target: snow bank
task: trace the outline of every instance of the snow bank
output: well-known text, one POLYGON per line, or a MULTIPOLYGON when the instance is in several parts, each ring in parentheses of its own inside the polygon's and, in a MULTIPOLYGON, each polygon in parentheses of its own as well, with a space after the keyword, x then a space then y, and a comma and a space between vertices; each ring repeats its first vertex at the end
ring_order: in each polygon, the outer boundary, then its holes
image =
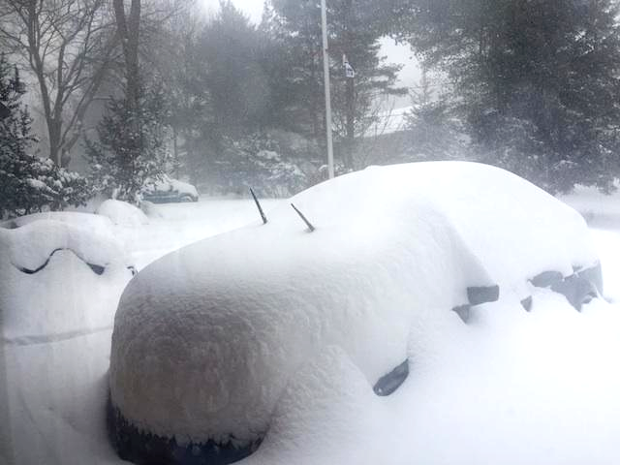
POLYGON ((96 210, 96 214, 109 218, 115 225, 134 227, 145 225, 149 223, 147 216, 138 208, 126 202, 110 199, 103 202, 96 210))
POLYGON ((597 261, 584 220, 572 209, 518 177, 493 167, 469 163, 443 162, 373 168, 325 182, 291 199, 317 228, 311 235, 294 211, 285 204, 271 211, 268 225, 257 224, 188 246, 151 264, 134 279, 123 294, 115 320, 110 369, 111 399, 129 421, 148 431, 182 441, 227 440, 232 436, 241 443, 253 440, 268 430, 271 416, 292 376, 325 347, 336 345, 360 374, 358 379, 370 389, 377 380, 407 358, 423 360, 440 350, 448 336, 462 329, 462 323, 451 309, 468 303, 467 288, 500 284, 502 298, 517 302, 532 291, 527 280, 543 271, 556 270, 568 277, 575 268, 591 266, 597 261))

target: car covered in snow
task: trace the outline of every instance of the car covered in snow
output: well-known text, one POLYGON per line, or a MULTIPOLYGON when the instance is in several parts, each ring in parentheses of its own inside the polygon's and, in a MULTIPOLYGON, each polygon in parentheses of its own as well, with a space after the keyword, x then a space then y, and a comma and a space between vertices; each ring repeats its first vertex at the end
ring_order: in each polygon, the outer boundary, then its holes
POLYGON ((161 179, 147 182, 141 194, 143 199, 150 202, 157 203, 182 202, 198 202, 199 196, 196 187, 191 184, 165 176, 161 179))
MULTIPOLYGON (((416 369, 422 379, 441 349, 440 339, 447 345, 466 340, 488 315, 521 324, 540 309, 535 298, 542 289, 569 301, 576 310, 602 291, 599 259, 590 241, 585 221, 577 212, 518 176, 491 166, 463 162, 434 162, 370 168, 316 185, 267 213, 264 220, 235 231, 205 239, 162 257, 141 271, 126 287, 116 313, 110 362, 108 426, 112 441, 121 458, 138 463, 187 463, 199 456, 208 463, 229 463, 252 454, 264 440, 256 463, 275 463, 269 455, 278 445, 278 434, 288 437, 311 423, 317 411, 337 422, 328 412, 341 412, 354 394, 379 411, 386 406, 371 400, 398 392, 416 369), (308 417, 299 418, 311 405, 318 409, 308 417), (492 311, 497 302, 505 304, 506 312, 492 311)), ((473 343, 467 342, 453 354, 475 353, 473 343)), ((365 409, 350 407, 351 415, 362 415, 365 409)))
POLYGON ((5 222, 0 231, 0 305, 2 311, 4 336, 12 338, 28 337, 36 339, 43 334, 56 336, 79 333, 87 323, 96 328, 110 323, 110 317, 105 308, 113 289, 122 289, 137 271, 130 260, 121 242, 115 238, 112 224, 108 218, 87 213, 67 212, 51 212, 29 215, 5 222), (86 314, 84 308, 94 308, 93 314, 86 314), (66 292, 69 280, 72 292, 66 292))

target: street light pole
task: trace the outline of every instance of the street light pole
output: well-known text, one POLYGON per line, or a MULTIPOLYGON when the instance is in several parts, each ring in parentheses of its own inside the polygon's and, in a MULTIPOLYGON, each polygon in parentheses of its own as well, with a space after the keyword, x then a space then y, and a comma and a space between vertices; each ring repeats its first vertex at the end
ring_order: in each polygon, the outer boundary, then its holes
POLYGON ((327 20, 326 9, 326 0, 321 0, 322 41, 323 49, 323 57, 324 79, 326 114, 326 132, 327 140, 328 162, 328 171, 330 179, 334 178, 334 162, 333 151, 332 128, 331 100, 330 83, 329 61, 328 50, 327 20))

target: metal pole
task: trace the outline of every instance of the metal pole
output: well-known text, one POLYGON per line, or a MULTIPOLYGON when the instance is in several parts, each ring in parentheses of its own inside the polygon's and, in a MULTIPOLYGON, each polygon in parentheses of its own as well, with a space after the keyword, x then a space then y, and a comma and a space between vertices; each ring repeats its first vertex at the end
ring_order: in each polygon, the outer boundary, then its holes
POLYGON ((326 0, 321 0, 322 39, 323 49, 323 57, 324 79, 326 114, 326 132, 327 140, 328 162, 328 171, 330 179, 334 178, 334 161, 333 152, 332 129, 331 99, 328 48, 327 24, 326 5, 326 0))

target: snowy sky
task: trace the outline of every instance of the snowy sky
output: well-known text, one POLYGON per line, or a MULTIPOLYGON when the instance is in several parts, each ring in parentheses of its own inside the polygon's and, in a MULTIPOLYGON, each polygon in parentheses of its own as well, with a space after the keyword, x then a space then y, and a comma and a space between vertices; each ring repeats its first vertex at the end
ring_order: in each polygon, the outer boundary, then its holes
MULTIPOLYGON (((394 41, 386 38, 382 42, 382 52, 386 56, 390 62, 403 64, 404 66, 400 74, 400 85, 407 86, 413 86, 417 84, 420 76, 419 68, 416 60, 412 53, 407 46, 400 45, 396 45, 394 41)), ((261 18, 263 6, 263 0, 234 0, 233 3, 248 15, 252 21, 259 22, 261 18)), ((207 14, 215 14, 219 6, 219 0, 201 0, 204 8, 207 14)), ((403 98, 398 101, 396 106, 399 107, 409 105, 410 103, 408 98, 403 98)))

